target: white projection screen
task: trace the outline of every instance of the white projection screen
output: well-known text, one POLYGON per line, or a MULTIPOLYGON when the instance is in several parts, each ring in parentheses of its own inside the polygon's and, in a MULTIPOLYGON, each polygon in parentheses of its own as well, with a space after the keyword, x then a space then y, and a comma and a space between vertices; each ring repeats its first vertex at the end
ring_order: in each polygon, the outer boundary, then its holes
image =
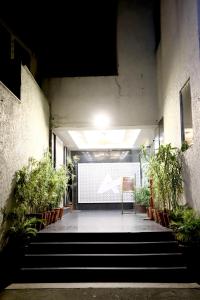
MULTIPOLYGON (((122 177, 131 177, 136 178, 136 187, 140 186, 140 163, 78 163, 78 203, 117 203, 121 202, 122 198, 121 185, 122 177)), ((124 193, 123 198, 123 202, 133 202, 133 194, 129 193, 124 193)))

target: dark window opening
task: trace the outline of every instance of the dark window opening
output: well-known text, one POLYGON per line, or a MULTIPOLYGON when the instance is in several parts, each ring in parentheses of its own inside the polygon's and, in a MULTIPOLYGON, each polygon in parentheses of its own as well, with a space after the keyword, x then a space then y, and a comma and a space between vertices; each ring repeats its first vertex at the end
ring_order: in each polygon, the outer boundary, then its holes
POLYGON ((180 93, 180 102, 181 122, 181 134, 182 142, 186 141, 189 145, 193 144, 193 129, 192 114, 191 95, 190 81, 188 80, 181 90, 180 93))
POLYGON ((21 64, 26 65, 30 68, 30 56, 27 52, 18 42, 6 28, 2 25, 0 25, 0 43, 3 47, 0 47, 0 79, 11 92, 20 99, 21 76, 21 64))

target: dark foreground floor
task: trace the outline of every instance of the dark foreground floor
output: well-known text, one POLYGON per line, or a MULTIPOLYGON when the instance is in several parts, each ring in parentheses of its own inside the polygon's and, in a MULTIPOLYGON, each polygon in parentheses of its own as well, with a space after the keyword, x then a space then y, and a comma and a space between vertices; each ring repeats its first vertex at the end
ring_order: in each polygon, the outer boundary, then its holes
POLYGON ((51 300, 91 300, 130 300, 166 300, 170 299, 177 300, 177 299, 184 300, 200 300, 200 289, 196 288, 192 289, 182 288, 175 289, 167 288, 110 288, 88 288, 86 289, 34 289, 12 290, 4 290, 0 295, 0 300, 42 300, 46 299, 51 300))

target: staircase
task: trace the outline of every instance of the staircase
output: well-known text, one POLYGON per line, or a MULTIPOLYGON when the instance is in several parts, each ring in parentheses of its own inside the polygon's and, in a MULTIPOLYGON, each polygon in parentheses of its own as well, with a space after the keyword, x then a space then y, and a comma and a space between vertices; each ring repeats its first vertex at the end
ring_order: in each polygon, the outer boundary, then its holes
POLYGON ((171 232, 164 232, 117 233, 44 233, 40 232, 37 237, 27 248, 16 282, 184 282, 188 281, 187 267, 184 263, 183 255, 180 250, 171 232))

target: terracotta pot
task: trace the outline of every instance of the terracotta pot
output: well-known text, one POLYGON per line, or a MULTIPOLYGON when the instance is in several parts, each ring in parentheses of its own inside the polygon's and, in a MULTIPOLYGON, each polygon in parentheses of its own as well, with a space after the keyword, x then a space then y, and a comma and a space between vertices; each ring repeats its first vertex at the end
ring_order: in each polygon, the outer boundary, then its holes
POLYGON ((160 224, 165 227, 165 225, 164 212, 162 211, 158 211, 158 215, 159 221, 160 224))
POLYGON ((55 208, 54 211, 53 222, 56 222, 58 220, 60 212, 60 208, 55 208))
POLYGON ((50 213, 50 223, 48 224, 52 224, 54 221, 54 213, 55 215, 54 210, 51 210, 50 213))
POLYGON ((59 219, 62 219, 64 212, 64 207, 62 207, 60 208, 59 219))
POLYGON ((159 211, 157 210, 155 210, 156 218, 156 222, 160 224, 160 222, 159 211))
POLYGON ((46 224, 48 227, 50 220, 50 212, 48 210, 46 213, 46 224))
POLYGON ((154 218, 152 218, 155 222, 157 218, 155 209, 153 208, 151 209, 152 213, 152 217, 154 218))
POLYGON ((135 204, 135 212, 142 213, 146 213, 147 209, 146 210, 146 206, 138 204, 135 204))
POLYGON ((46 219, 47 225, 50 225, 51 223, 51 211, 47 211, 46 214, 46 219))
POLYGON ((148 207, 147 212, 147 214, 150 220, 153 220, 153 216, 152 207, 148 207))
POLYGON ((164 217, 165 227, 169 227, 169 213, 168 212, 164 212, 163 215, 164 217))

